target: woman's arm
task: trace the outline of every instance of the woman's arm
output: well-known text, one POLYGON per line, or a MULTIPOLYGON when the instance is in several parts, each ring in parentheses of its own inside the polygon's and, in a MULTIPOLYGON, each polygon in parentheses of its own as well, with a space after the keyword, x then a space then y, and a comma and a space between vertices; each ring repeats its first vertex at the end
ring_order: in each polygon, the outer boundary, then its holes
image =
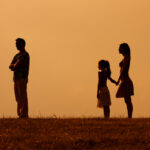
POLYGON ((118 85, 121 79, 124 75, 128 74, 129 67, 130 63, 130 56, 124 56, 122 69, 121 70, 120 75, 118 79, 117 83, 118 85))

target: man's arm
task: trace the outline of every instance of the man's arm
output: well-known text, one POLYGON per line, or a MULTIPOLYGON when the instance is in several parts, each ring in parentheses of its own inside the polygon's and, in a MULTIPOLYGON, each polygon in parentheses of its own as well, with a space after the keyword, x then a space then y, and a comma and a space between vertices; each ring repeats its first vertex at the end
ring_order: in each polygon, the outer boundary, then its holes
POLYGON ((24 54, 20 54, 20 55, 14 57, 13 61, 12 62, 9 67, 12 71, 15 71, 20 65, 21 67, 23 63, 26 56, 24 54))
POLYGON ((9 64, 9 69, 12 71, 16 70, 15 69, 15 65, 17 61, 16 56, 14 56, 14 57, 10 65, 9 64))

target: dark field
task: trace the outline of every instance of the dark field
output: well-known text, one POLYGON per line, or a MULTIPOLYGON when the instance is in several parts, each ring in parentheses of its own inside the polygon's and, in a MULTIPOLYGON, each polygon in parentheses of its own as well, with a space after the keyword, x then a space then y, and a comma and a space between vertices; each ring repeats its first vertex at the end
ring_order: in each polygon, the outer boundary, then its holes
POLYGON ((135 150, 133 149, 140 150, 150 150, 150 119, 132 119, 134 120, 126 119, 109 119, 109 120, 93 118, 83 119, 55 119, 49 118, 51 119, 29 119, 25 120, 25 119, 19 120, 21 119, 0 119, 0 150, 60 150, 102 150, 100 149, 107 150, 135 150))

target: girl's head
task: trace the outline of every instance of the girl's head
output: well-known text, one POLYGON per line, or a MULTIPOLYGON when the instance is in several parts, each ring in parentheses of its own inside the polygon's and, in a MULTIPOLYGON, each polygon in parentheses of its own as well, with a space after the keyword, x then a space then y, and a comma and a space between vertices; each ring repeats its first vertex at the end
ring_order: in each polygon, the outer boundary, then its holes
POLYGON ((130 56, 130 48, 128 44, 126 43, 122 43, 121 45, 120 43, 119 49, 119 53, 123 54, 121 55, 126 55, 130 56))
POLYGON ((105 70, 107 73, 109 77, 111 74, 110 65, 108 61, 104 60, 100 60, 98 64, 98 68, 101 70, 105 70))
POLYGON ((98 68, 101 70, 104 70, 106 68, 105 65, 105 60, 100 60, 98 64, 98 68))

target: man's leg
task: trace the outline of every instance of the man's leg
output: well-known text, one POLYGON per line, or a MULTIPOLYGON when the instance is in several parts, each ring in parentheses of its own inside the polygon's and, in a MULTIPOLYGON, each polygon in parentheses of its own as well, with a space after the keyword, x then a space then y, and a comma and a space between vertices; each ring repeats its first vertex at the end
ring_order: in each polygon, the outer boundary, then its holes
POLYGON ((17 113, 20 118, 21 112, 21 106, 20 95, 21 91, 20 93, 20 86, 19 81, 20 80, 14 82, 14 91, 17 104, 17 113))
POLYGON ((27 89, 27 79, 21 79, 21 88, 20 86, 21 92, 21 99, 22 103, 21 101, 22 105, 22 109, 21 116, 23 118, 28 118, 28 104, 27 89))

